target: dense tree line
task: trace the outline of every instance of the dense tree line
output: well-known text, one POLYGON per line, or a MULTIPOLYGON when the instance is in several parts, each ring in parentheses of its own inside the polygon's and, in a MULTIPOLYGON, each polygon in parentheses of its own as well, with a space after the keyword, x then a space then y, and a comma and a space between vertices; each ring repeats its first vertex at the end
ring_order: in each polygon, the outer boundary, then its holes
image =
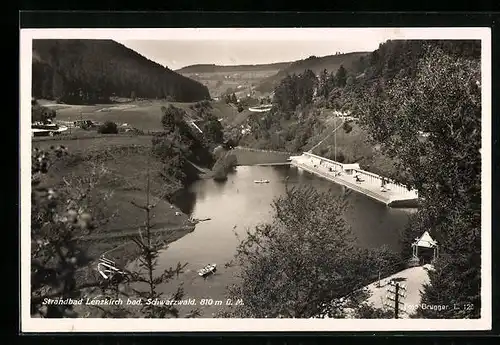
MULTIPOLYGON (((314 133, 315 108, 329 104, 333 107, 345 107, 360 117, 362 126, 369 135, 372 144, 379 146, 382 153, 393 159, 395 166, 393 179, 419 191, 421 206, 404 231, 401 258, 406 259, 411 255, 411 243, 427 230, 438 240, 440 253, 430 273, 430 284, 425 287, 421 302, 428 305, 446 305, 446 310, 417 309, 416 317, 426 318, 479 318, 481 309, 481 80, 480 44, 476 41, 389 41, 348 69, 334 74, 320 73, 315 96, 311 103, 309 93, 303 92, 296 85, 302 78, 290 76, 285 78, 276 88, 273 110, 266 114, 253 117, 250 121, 254 138, 262 141, 270 147, 295 141, 297 150, 306 148, 308 141, 314 133), (290 115, 290 123, 284 125, 284 112, 290 115), (275 135, 285 140, 276 142, 275 135)), ((238 256, 254 264, 245 266, 244 279, 250 289, 254 288, 253 281, 267 281, 266 277, 276 273, 270 267, 281 261, 294 260, 294 253, 280 252, 279 259, 267 246, 280 233, 271 226, 257 231, 250 241, 255 251, 246 249, 238 256), (273 265, 267 265, 268 260, 272 260, 273 265)), ((288 286, 278 293, 270 296, 274 291, 271 285, 265 292, 258 289, 249 308, 259 306, 249 313, 257 313, 267 305, 270 315, 295 315, 301 311, 298 298, 285 298, 286 294, 297 291, 288 286), (276 308, 276 301, 283 307, 276 308)), ((245 287, 235 286, 234 293, 245 293, 245 287)), ((349 132, 353 129, 345 126, 344 131, 349 132)))
POLYGON ((200 130, 201 128, 204 138, 211 147, 215 147, 223 143, 224 137, 224 133, 222 124, 219 121, 217 117, 213 114, 213 110, 212 105, 209 101, 205 100, 205 101, 198 102, 190 106, 190 109, 194 110, 196 115, 200 120, 198 121, 200 130))
POLYGON ((197 172, 192 169, 190 162, 207 167, 212 167, 215 161, 212 151, 216 146, 222 144, 224 139, 223 136, 222 126, 215 116, 210 111, 209 104, 201 102, 198 107, 194 106, 198 111, 203 120, 197 122, 199 127, 204 132, 201 133, 186 121, 187 115, 185 110, 171 105, 161 108, 162 114, 162 118, 163 132, 156 134, 152 140, 154 154, 161 159, 164 164, 165 169, 162 175, 166 180, 174 178, 184 185, 196 177, 197 172))
POLYGON ((118 43, 110 40, 33 40, 33 95, 38 98, 53 99, 70 103, 81 103, 106 102, 113 96, 131 98, 157 98, 188 102, 201 100, 210 98, 208 89, 200 83, 183 76, 148 59, 118 43))
POLYGON ((301 74, 294 74, 286 76, 275 88, 272 102, 273 106, 270 112, 253 116, 249 119, 253 140, 257 140, 260 148, 283 149, 293 152, 300 151, 308 145, 311 138, 318 135, 326 128, 319 118, 319 114, 317 110, 317 104, 319 100, 328 99, 334 90, 342 89, 345 85, 348 77, 347 70, 341 65, 337 71, 330 73, 324 69, 318 77, 310 69, 301 74))
POLYGON ((298 74, 287 75, 277 86, 274 91, 273 103, 280 112, 289 113, 295 111, 299 105, 304 106, 312 102, 316 85, 316 75, 310 70, 306 70, 302 73, 297 75, 298 74))
MULTIPOLYGON (((369 249, 362 249, 357 246, 355 236, 343 217, 347 204, 343 197, 336 196, 330 191, 320 193, 312 187, 293 188, 287 187, 285 194, 274 201, 272 221, 247 231, 245 238, 241 239, 234 260, 228 265, 235 265, 241 268, 238 275, 239 279, 228 288, 228 298, 235 300, 241 297, 244 301, 244 306, 236 306, 221 316, 230 317, 276 318, 347 317, 346 307, 352 306, 355 314, 362 313, 363 317, 367 317, 369 307, 363 303, 366 296, 357 290, 376 279, 380 268, 387 268, 394 264, 395 256, 385 248, 369 249)), ((385 317, 384 313, 379 313, 378 317, 385 317)), ((386 269, 383 274, 392 273, 386 269)))
POLYGON ((237 104, 238 102, 238 100, 235 94, 236 93, 229 94, 231 93, 229 93, 224 96, 224 101, 225 99, 226 104, 237 104))
POLYGON ((45 122, 53 119, 57 116, 57 112, 53 109, 40 105, 36 99, 33 99, 31 103, 32 121, 33 122, 45 122))
POLYGON ((424 59, 404 73, 398 73, 398 77, 381 87, 378 83, 365 101, 361 110, 362 120, 375 142, 382 144, 382 150, 396 159, 396 179, 418 190, 422 205, 405 232, 403 256, 409 256, 411 242, 428 229, 440 245, 440 255, 434 266, 435 270, 430 272, 430 285, 425 288, 422 302, 431 305, 445 305, 450 307, 443 311, 419 309, 418 316, 430 318, 475 318, 480 316, 481 258, 481 96, 481 71, 480 60, 475 57, 477 50, 470 44, 458 45, 456 49, 444 43, 442 47, 448 48, 448 53, 435 44, 425 47, 424 59), (424 132, 429 135, 423 139, 420 132, 424 132))
POLYGON ((357 75, 363 74, 359 81, 372 85, 375 82, 383 84, 388 81, 397 76, 415 78, 419 63, 429 49, 440 49, 445 54, 456 57, 473 58, 479 58, 481 50, 480 41, 464 40, 425 40, 390 40, 379 45, 378 49, 372 52, 368 57, 359 59, 357 63, 353 65, 352 73, 357 75))
POLYGON ((306 70, 310 70, 316 74, 320 74, 324 70, 335 73, 340 67, 342 65, 347 69, 358 68, 359 60, 364 58, 370 53, 366 52, 354 52, 352 53, 331 55, 322 57, 311 56, 306 59, 296 61, 281 70, 276 74, 265 79, 257 86, 256 90, 263 92, 271 91, 284 78, 288 75, 295 74, 301 74, 306 70))

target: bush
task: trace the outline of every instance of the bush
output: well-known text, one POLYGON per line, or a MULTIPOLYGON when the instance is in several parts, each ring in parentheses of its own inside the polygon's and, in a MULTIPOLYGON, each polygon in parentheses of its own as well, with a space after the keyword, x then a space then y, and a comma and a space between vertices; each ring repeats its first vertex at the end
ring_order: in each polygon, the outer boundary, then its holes
POLYGON ((218 181, 222 181, 227 179, 227 175, 237 164, 237 158, 234 154, 226 153, 225 155, 221 155, 221 157, 217 160, 212 169, 214 173, 213 179, 218 181))
POLYGON ((351 132, 353 128, 352 127, 348 122, 344 122, 343 127, 344 130, 346 134, 350 133, 351 132))
POLYGON ((322 154, 324 157, 335 161, 341 163, 346 163, 346 155, 341 150, 337 150, 337 152, 335 156, 334 150, 330 148, 327 152, 326 154, 322 154))
POLYGON ((107 121, 98 128, 98 133, 103 134, 117 134, 118 132, 118 127, 116 123, 109 121, 107 121))

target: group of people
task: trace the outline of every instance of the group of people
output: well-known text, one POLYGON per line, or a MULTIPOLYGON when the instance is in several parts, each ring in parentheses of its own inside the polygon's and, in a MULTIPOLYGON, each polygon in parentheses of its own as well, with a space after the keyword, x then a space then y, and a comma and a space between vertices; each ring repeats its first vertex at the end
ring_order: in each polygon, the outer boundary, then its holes
POLYGON ((359 174, 356 174, 354 177, 356 181, 356 182, 360 183, 365 181, 364 180, 360 178, 359 174))

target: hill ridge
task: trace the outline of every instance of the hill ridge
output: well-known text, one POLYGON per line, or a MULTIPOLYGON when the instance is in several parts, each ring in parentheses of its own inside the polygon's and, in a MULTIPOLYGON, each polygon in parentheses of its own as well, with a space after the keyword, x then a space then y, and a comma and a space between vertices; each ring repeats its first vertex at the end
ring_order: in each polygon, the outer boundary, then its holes
POLYGON ((197 101, 211 98, 208 89, 202 84, 153 61, 120 43, 110 39, 95 40, 73 39, 38 39, 33 41, 33 96, 42 98, 81 103, 103 101, 113 96, 138 98, 168 98, 179 101, 197 101))
POLYGON ((270 91, 287 75, 303 73, 306 70, 310 70, 317 74, 325 69, 330 72, 334 72, 342 65, 347 69, 353 68, 355 64, 359 63, 359 58, 367 56, 372 52, 366 51, 360 51, 358 52, 351 52, 339 54, 322 56, 318 57, 313 55, 307 58, 295 61, 285 68, 280 70, 274 75, 266 78, 260 82, 256 89, 263 92, 270 91))
POLYGON ((294 62, 292 61, 288 62, 279 62, 260 64, 249 64, 229 65, 207 64, 195 64, 186 66, 175 70, 175 72, 182 73, 196 73, 219 72, 242 71, 260 70, 271 69, 271 70, 283 68, 294 62))

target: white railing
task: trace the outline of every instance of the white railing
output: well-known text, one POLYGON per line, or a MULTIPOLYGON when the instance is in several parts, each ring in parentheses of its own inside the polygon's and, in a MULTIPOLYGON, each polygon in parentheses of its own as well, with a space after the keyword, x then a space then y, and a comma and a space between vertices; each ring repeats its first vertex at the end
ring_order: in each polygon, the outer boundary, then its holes
POLYGON ((309 152, 304 152, 303 155, 306 156, 312 160, 312 162, 316 163, 317 165, 321 165, 324 166, 326 162, 327 167, 337 168, 334 170, 347 171, 345 170, 355 169, 359 169, 359 164, 345 164, 328 159, 311 153, 309 152))
POLYGON ((394 181, 371 172, 360 169, 359 164, 356 163, 352 164, 343 164, 305 151, 301 156, 294 156, 290 158, 294 161, 302 161, 302 164, 307 164, 320 171, 322 167, 327 170, 331 168, 336 171, 340 171, 349 175, 358 175, 360 179, 361 179, 372 185, 378 185, 382 186, 382 181, 384 180, 384 185, 386 189, 405 197, 410 198, 418 198, 418 191, 414 189, 409 190, 405 185, 397 183, 394 181))
POLYGON ((389 179, 373 173, 364 170, 358 169, 354 169, 354 173, 359 175, 361 179, 373 184, 380 184, 382 187, 382 179, 386 182, 384 185, 387 189, 404 196, 414 196, 416 199, 418 196, 417 190, 409 190, 405 185, 397 183, 389 179))

